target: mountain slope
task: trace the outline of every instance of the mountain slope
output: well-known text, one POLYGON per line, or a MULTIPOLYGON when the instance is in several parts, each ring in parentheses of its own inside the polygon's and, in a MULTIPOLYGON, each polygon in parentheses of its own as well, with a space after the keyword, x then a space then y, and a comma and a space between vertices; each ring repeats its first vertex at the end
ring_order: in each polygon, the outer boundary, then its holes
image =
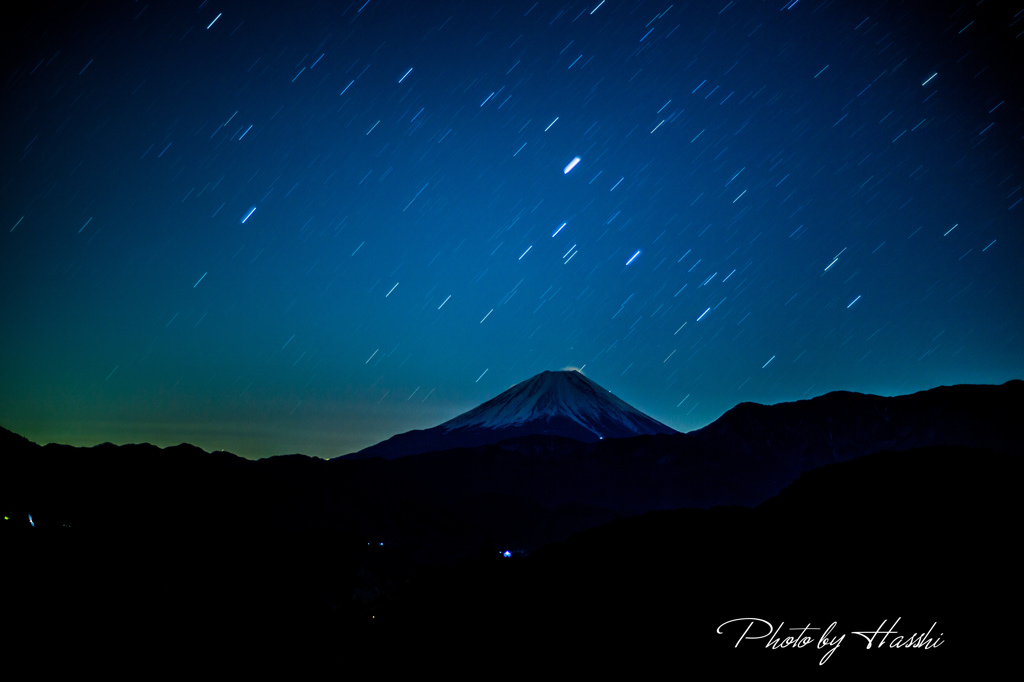
POLYGON ((623 438, 641 435, 676 433, 673 429, 646 415, 576 371, 546 371, 516 385, 492 399, 469 411, 430 429, 406 432, 347 457, 384 457, 390 459, 439 450, 487 445, 511 438, 537 435, 593 442, 607 438, 623 438))
MULTIPOLYGON (((552 643, 562 631, 582 632, 621 648, 624 636, 665 651, 685 641, 688 657, 707 650, 724 660, 738 651, 714 627, 743 613, 785 623, 812 612, 816 627, 837 620, 846 632, 903 616, 900 629, 941 623, 952 651, 985 654, 985 631, 970 628, 1018 605, 1012 550, 1022 461, 1019 408, 1024 402, 1024 381, 998 386, 951 386, 893 398, 841 392, 773 407, 744 403, 701 431, 591 442, 541 435, 414 457, 323 460, 296 455, 254 461, 186 446, 39 446, 0 428, 0 502, 8 519, 0 525, 0 543, 8 549, 10 584, 19 586, 5 610, 42 652, 52 648, 54 633, 93 646, 94 614, 108 613, 128 631, 116 635, 152 642, 191 617, 209 640, 248 627, 280 637, 297 633, 296 624, 343 641, 351 632, 369 634, 393 649, 398 632, 417 639, 432 631, 452 642, 473 634, 502 645, 550 627, 552 643), (571 535, 629 515, 680 509, 616 523, 570 540, 571 535), (675 627, 664 628, 664 613, 687 614, 675 627), (515 553, 509 561, 497 557, 504 548, 515 553)), ((817 666, 820 656, 745 645, 739 651, 765 653, 756 664, 817 666)), ((863 654, 874 670, 891 670, 896 659, 916 670, 936 652, 894 651, 880 664, 876 648, 863 654)), ((829 667, 852 662, 860 637, 849 637, 829 667)), ((525 416, 548 413, 538 402, 525 416)))

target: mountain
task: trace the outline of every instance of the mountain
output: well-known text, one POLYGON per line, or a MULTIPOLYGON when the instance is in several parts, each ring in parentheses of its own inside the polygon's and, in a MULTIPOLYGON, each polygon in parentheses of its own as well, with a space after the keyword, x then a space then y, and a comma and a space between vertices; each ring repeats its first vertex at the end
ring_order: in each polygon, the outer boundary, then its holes
POLYGON ((381 457, 393 459, 410 455, 457 448, 477 447, 524 436, 544 436, 590 443, 609 438, 625 438, 642 435, 673 434, 674 430, 641 412, 577 371, 546 371, 520 383, 481 405, 433 428, 403 433, 346 457, 350 458, 381 457))
MULTIPOLYGON (((1024 462, 1019 406, 1024 404, 1024 381, 994 386, 948 386, 896 398, 839 392, 792 403, 739 405, 702 430, 585 441, 538 433, 475 447, 451 447, 462 431, 484 433, 522 423, 542 430, 549 415, 595 427, 583 389, 559 393, 574 376, 539 376, 451 421, 449 449, 410 457, 317 459, 294 454, 253 461, 193 447, 37 445, 0 427, 0 538, 13 591, 3 611, 41 655, 69 644, 99 652, 110 639, 135 644, 206 641, 226 651, 224 632, 242 638, 266 636, 307 649, 336 652, 336 643, 362 636, 390 649, 407 642, 487 642, 506 651, 529 651, 537 640, 565 647, 559 633, 575 632, 604 650, 704 658, 732 669, 737 655, 754 656, 756 667, 818 666, 818 649, 778 651, 716 634, 718 624, 747 615, 790 627, 836 627, 851 636, 826 666, 837 669, 862 661, 876 672, 895 665, 945 667, 951 651, 990 661, 992 632, 1009 632, 1020 605, 1010 539, 1019 531, 1018 493, 1024 462), (900 635, 924 631, 936 621, 948 645, 928 651, 866 649, 858 633, 898 618, 900 635), (94 627, 98 612, 121 631, 94 627), (665 614, 682 614, 666 629, 665 614)), ((606 391, 595 391, 599 414, 621 424, 629 413, 605 405, 606 391)))

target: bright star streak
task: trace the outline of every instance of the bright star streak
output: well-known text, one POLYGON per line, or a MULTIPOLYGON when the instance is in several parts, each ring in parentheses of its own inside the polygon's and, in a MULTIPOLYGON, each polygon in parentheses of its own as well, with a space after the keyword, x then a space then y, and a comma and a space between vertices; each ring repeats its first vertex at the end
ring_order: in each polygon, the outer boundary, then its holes
POLYGON ((581 161, 581 157, 575 157, 565 168, 563 172, 565 175, 572 171, 575 166, 581 161))

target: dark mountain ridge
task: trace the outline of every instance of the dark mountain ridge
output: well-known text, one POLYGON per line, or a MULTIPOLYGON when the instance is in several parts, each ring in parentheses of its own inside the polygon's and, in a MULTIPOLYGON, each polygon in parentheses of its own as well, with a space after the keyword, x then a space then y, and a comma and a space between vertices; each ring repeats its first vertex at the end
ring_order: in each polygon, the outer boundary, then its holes
POLYGON ((650 435, 583 443, 567 437, 534 434, 479 447, 458 448, 392 460, 344 457, 328 461, 296 455, 249 461, 224 452, 207 453, 188 444, 164 449, 149 445, 74 447, 57 445, 42 447, 8 431, 1 431, 0 489, 6 509, 36 510, 37 517, 55 514, 69 522, 90 518, 118 518, 117 524, 188 526, 200 519, 216 524, 341 526, 369 533, 395 522, 396 511, 417 503, 430 507, 497 494, 550 511, 574 504, 616 515, 683 507, 707 508, 718 505, 756 505, 778 493, 804 471, 878 451, 937 446, 980 447, 997 453, 1022 454, 1017 415, 1024 400, 1024 382, 1012 381, 1000 386, 955 385, 894 398, 839 392, 804 401, 771 405, 741 404, 710 425, 695 432, 650 435))
MULTIPOLYGON (((839 392, 804 401, 770 406, 741 404, 701 431, 583 442, 554 435, 535 434, 488 445, 401 457, 323 460, 295 454, 254 461, 184 445, 162 449, 150 445, 40 446, 0 429, 0 503, 7 518, 0 531, 14 561, 10 584, 26 586, 10 612, 15 620, 49 628, 51 617, 69 618, 84 629, 98 612, 128 613, 128 623, 192 611, 215 623, 301 623, 360 629, 375 615, 399 628, 432 619, 473 628, 489 604, 541 610, 563 625, 570 608, 574 624, 613 627, 613 615, 655 617, 661 603, 691 610, 708 595, 736 593, 754 597, 768 585, 785 585, 789 600, 813 576, 816 593, 800 592, 808 605, 828 589, 828 577, 848 562, 841 581, 888 585, 881 551, 898 551, 906 570, 925 571, 904 552, 901 531, 930 557, 948 561, 963 547, 982 561, 1001 556, 999 548, 968 541, 959 523, 987 524, 998 537, 1011 537, 1021 518, 1003 497, 1019 486, 1019 406, 1024 404, 1024 381, 997 386, 953 386, 892 398, 839 392), (494 573, 520 570, 491 566, 500 551, 508 550, 538 576, 510 586, 504 597, 494 573), (742 590, 732 583, 775 555, 791 557, 742 590), (988 496, 1000 507, 990 519, 976 506, 988 496), (947 527, 955 527, 946 550, 937 548, 947 527), (800 572, 820 560, 823 574, 800 572), (602 589, 608 596, 592 605, 586 600, 602 589), (862 467, 858 458, 887 450, 862 467), (463 622, 444 603, 471 615, 463 622), (661 560, 674 562, 656 570, 643 568, 661 560), (894 460, 898 451, 913 452, 910 460, 894 460), (603 569, 581 568, 597 557, 603 569), (577 587, 563 587, 576 571, 577 587), (419 603, 439 612, 416 612, 419 603), (663 526, 661 518, 685 519, 663 526)), ((708 620, 722 615, 712 604, 708 620)), ((914 587, 918 606, 927 598, 914 587)), ((928 591, 942 587, 928 578, 928 591)))

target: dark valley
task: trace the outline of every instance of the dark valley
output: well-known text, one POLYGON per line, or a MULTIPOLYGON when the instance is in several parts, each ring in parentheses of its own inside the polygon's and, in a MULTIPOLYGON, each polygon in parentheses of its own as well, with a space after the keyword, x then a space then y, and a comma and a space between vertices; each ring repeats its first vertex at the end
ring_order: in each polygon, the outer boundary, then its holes
MULTIPOLYGON (((764 613, 764 620, 837 622, 843 629, 901 616, 910 628, 940 622, 948 645, 889 663, 943 666, 965 651, 984 651, 984 632, 1008 622, 992 604, 1020 604, 1010 551, 1018 531, 1022 453, 1017 429, 1024 384, 944 387, 894 399, 846 392, 775 406, 741 404, 704 429, 684 434, 660 426, 575 372, 543 374, 449 423, 477 421, 474 428, 441 428, 426 438, 449 449, 394 456, 401 435, 386 442, 388 454, 322 460, 294 454, 255 461, 190 447, 37 445, 4 430, 1 493, 11 598, 8 621, 77 641, 89 641, 91 621, 116 616, 129 638, 139 634, 133 623, 174 638, 183 619, 226 638, 255 632, 288 638, 299 632, 333 641, 401 642, 457 633, 469 642, 524 642, 570 629, 653 653, 671 641, 690 653, 742 666, 818 666, 818 656, 780 653, 751 644, 740 647, 715 628, 731 619, 764 613), (581 423, 597 424, 601 408, 605 425, 629 423, 658 432, 624 438, 575 438, 581 423)), ((863 646, 849 640, 830 666, 876 665, 863 646)))

